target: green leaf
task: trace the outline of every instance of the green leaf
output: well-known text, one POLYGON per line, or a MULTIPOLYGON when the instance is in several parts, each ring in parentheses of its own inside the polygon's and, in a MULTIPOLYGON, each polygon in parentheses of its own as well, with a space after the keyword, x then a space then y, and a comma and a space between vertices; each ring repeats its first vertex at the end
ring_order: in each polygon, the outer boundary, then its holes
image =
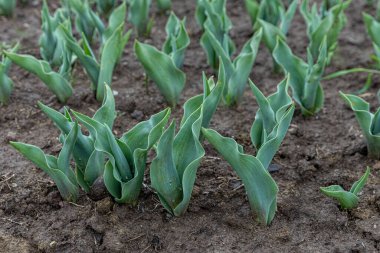
MULTIPOLYGON (((8 76, 8 72, 12 62, 7 58, 8 57, 3 56, 1 61, 0 62, 0 105, 7 104, 9 100, 11 93, 13 89, 13 82, 8 76)), ((11 50, 12 53, 16 53, 19 48, 19 44, 17 43, 11 50)))
POLYGON ((16 5, 16 0, 0 0, 0 16, 4 16, 9 17, 13 16, 13 13, 15 9, 16 5))
POLYGON ((359 198, 354 194, 350 192, 345 191, 341 186, 337 185, 330 185, 332 186, 324 187, 320 187, 320 191, 321 190, 323 194, 334 199, 338 200, 342 208, 347 209, 351 209, 355 208, 358 204, 359 198))
POLYGON ((97 121, 107 125, 110 129, 112 129, 114 121, 116 117, 115 105, 115 101, 112 90, 111 89, 108 85, 105 85, 103 89, 105 90, 105 96, 104 96, 102 105, 96 112, 93 117, 93 119, 97 121))
POLYGON ((223 90, 224 89, 223 82, 218 82, 215 86, 213 78, 207 79, 203 72, 203 84, 204 94, 195 96, 186 101, 183 107, 184 109, 184 114, 182 118, 180 126, 182 126, 191 115, 193 113, 202 105, 202 113, 203 117, 202 122, 202 127, 208 127, 212 117, 214 114, 221 99, 223 90))
POLYGON ((224 137, 213 130, 203 128, 202 132, 205 137, 216 150, 223 156, 236 172, 243 182, 252 210, 257 213, 259 221, 265 224, 270 224, 274 217, 277 207, 276 203, 277 199, 278 187, 273 179, 258 159, 252 156, 243 154, 242 150, 239 146, 233 139, 224 137))
POLYGON ((162 204, 168 211, 178 217, 185 212, 189 204, 196 176, 196 172, 199 166, 201 160, 205 153, 199 139, 202 122, 202 107, 198 107, 184 122, 178 133, 174 138, 175 126, 173 122, 159 140, 157 148, 157 156, 153 159, 150 170, 152 186, 157 192, 162 204))
POLYGON ((288 79, 284 79, 278 86, 277 91, 273 94, 266 98, 256 86, 251 81, 250 84, 253 92, 258 102, 260 109, 257 111, 255 119, 251 129, 251 139, 253 144, 257 150, 256 158, 261 162, 264 168, 268 168, 275 154, 278 150, 286 134, 292 119, 294 112, 294 106, 290 96, 288 94, 288 79))
MULTIPOLYGON (((340 92, 341 97, 343 98, 347 105, 351 107, 354 112, 363 134, 367 142, 368 154, 371 157, 378 159, 380 158, 380 134, 377 129, 380 129, 379 125, 378 116, 376 116, 370 112, 370 107, 368 103, 359 97, 354 95, 346 94, 340 92)), ((378 113, 375 114, 378 115, 378 113)))
POLYGON ((119 147, 123 150, 124 155, 127 159, 133 173, 133 177, 129 180, 122 179, 115 165, 110 160, 107 164, 104 173, 104 181, 108 190, 118 203, 135 203, 137 199, 142 186, 146 161, 147 153, 158 140, 161 136, 165 125, 166 125, 170 115, 170 110, 167 109, 157 114, 154 115, 147 121, 142 122, 138 124, 133 128, 122 136, 122 137, 118 142, 119 147))
POLYGON ((370 169, 371 168, 367 167, 365 174, 357 181, 353 184, 350 190, 351 191, 345 191, 341 186, 337 185, 333 185, 326 187, 320 187, 320 190, 327 196, 337 200, 340 204, 342 208, 347 209, 352 209, 357 207, 359 200, 358 193, 363 189, 364 185, 365 185, 370 173, 370 169))
POLYGON ((10 52, 4 52, 5 55, 13 62, 17 65, 26 70, 36 75, 49 89, 51 91, 56 95, 59 101, 65 103, 72 94, 72 88, 70 84, 66 79, 56 72, 52 70, 48 62, 41 60, 39 60, 34 57, 30 55, 26 55, 18 54, 10 52))
POLYGON ((370 173, 370 169, 371 168, 367 167, 365 174, 357 181, 353 184, 350 190, 350 192, 356 195, 362 190, 366 183, 370 173))
POLYGON ((47 173, 57 186, 60 193, 63 198, 68 201, 76 201, 78 194, 78 189, 77 185, 72 182, 67 175, 56 167, 51 167, 51 165, 57 165, 56 158, 51 156, 46 156, 42 150, 35 146, 18 142, 11 142, 10 144, 23 155, 44 171, 46 173, 47 173))
POLYGON ((209 38, 215 52, 220 58, 223 65, 224 71, 224 79, 225 83, 224 98, 225 103, 230 106, 238 103, 243 94, 248 78, 253 66, 261 39, 262 35, 262 30, 260 29, 243 47, 240 53, 233 62, 229 56, 223 48, 221 44, 217 41, 216 37, 206 27, 205 33, 209 38))
POLYGON ((186 75, 179 69, 175 65, 172 59, 167 55, 157 50, 155 47, 136 41, 134 45, 135 54, 140 62, 144 68, 146 73, 157 85, 160 91, 163 95, 170 106, 174 106, 178 101, 180 95, 184 87, 186 79, 186 75))
POLYGON ((177 68, 181 68, 183 64, 184 60, 185 52, 186 48, 190 45, 190 39, 187 33, 185 25, 186 21, 185 17, 181 22, 176 15, 172 12, 168 20, 165 28, 167 35, 167 37, 163 45, 162 51, 172 57, 174 63, 177 68))
MULTIPOLYGON (((59 30, 62 34, 65 40, 66 45, 68 48, 70 50, 77 56, 79 61, 89 77, 92 83, 92 90, 96 90, 100 68, 100 66, 95 57, 92 53, 92 51, 88 51, 86 54, 86 50, 82 49, 74 38, 72 34, 63 26, 61 25, 59 29, 59 30)), ((84 47, 88 49, 90 47, 84 47)))
POLYGON ((209 33, 213 34, 218 42, 223 48, 228 55, 231 56, 235 50, 235 46, 233 42, 228 35, 229 30, 232 28, 232 24, 226 12, 226 0, 214 0, 210 1, 206 0, 199 0, 197 4, 196 17, 198 22, 201 26, 203 30, 208 30, 209 32, 205 32, 202 36, 200 42, 206 53, 207 57, 208 63, 214 70, 218 69, 219 61, 219 57, 216 53, 213 47, 214 43, 210 41, 209 33))
POLYGON ((73 184, 76 184, 76 179, 75 175, 71 169, 70 166, 71 155, 72 155, 77 138, 78 134, 78 126, 77 121, 74 126, 69 133, 65 140, 61 151, 59 154, 57 161, 57 168, 63 172, 70 180, 73 184))
MULTIPOLYGON (((115 67, 123 52, 126 41, 124 41, 123 33, 124 27, 124 23, 122 23, 113 33, 105 43, 102 52, 98 79, 97 84, 97 100, 102 100, 104 95, 104 88, 105 84, 111 85, 112 81, 113 72, 115 67)), ((130 39, 129 38, 129 34, 126 40, 130 39)))
POLYGON ((157 5, 159 9, 159 10, 164 11, 171 9, 172 4, 171 0, 157 0, 157 5))
POLYGON ((128 21, 131 22, 137 31, 138 36, 141 36, 146 34, 149 21, 149 11, 151 3, 151 0, 128 0, 129 4, 128 17, 128 21))
POLYGON ((323 106, 324 99, 323 90, 320 81, 321 81, 325 66, 327 62, 326 47, 326 40, 323 42, 319 57, 316 63, 313 65, 313 59, 309 56, 309 64, 293 54, 286 42, 278 38, 276 47, 274 50, 273 55, 278 64, 280 64, 285 71, 289 76, 290 80, 289 80, 294 100, 300 105, 302 112, 305 116, 310 116, 318 112, 323 106))
POLYGON ((173 154, 173 144, 175 132, 175 123, 172 123, 168 129, 164 132, 158 144, 157 149, 157 154, 152 162, 150 172, 151 184, 154 189, 158 192, 160 199, 170 207, 169 211, 173 214, 173 207, 177 206, 181 199, 182 195, 181 179, 176 169, 176 165, 174 161, 173 154))

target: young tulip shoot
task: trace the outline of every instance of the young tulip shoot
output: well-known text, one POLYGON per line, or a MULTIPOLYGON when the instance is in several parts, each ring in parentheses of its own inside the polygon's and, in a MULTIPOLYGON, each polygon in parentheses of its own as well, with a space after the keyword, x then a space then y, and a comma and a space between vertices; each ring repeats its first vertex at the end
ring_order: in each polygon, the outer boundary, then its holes
MULTIPOLYGON (((268 49, 272 55, 277 42, 277 37, 279 37, 286 42, 287 33, 297 8, 298 2, 297 0, 294 0, 290 5, 287 11, 285 13, 284 7, 280 5, 276 5, 276 8, 280 8, 279 13, 281 14, 279 18, 276 18, 277 22, 271 24, 271 18, 269 18, 268 14, 264 15, 263 14, 259 15, 259 13, 255 24, 256 30, 262 27, 263 33, 263 41, 265 45, 268 49)), ((273 58, 274 71, 278 73, 281 71, 281 68, 273 58)), ((267 8, 272 9, 271 4, 266 4, 267 8)), ((271 1, 262 1, 261 4, 267 3, 271 1)), ((250 1, 254 2, 256 1, 249 0, 245 2, 250 2, 250 1)))
MULTIPOLYGON (((94 144, 96 137, 91 131, 89 135, 84 135, 79 126, 78 135, 73 150, 73 155, 76 165, 75 172, 78 183, 85 192, 90 192, 91 188, 95 181, 103 175, 105 163, 105 154, 95 149, 94 144)), ((112 129, 114 121, 116 117, 115 106, 115 102, 112 91, 107 84, 105 87, 105 96, 101 107, 99 108, 91 119, 95 121, 101 122, 112 129)), ((70 112, 65 108, 64 114, 61 113, 41 103, 38 104, 40 108, 55 124, 61 132, 60 140, 65 139, 75 125, 70 112)))
POLYGON ((167 102, 170 106, 175 106, 184 87, 186 81, 186 77, 185 73, 180 70, 175 64, 173 58, 165 53, 160 51, 154 47, 140 42, 136 41, 134 45, 134 50, 138 60, 142 65, 148 77, 152 79, 155 82, 161 93, 165 98, 167 102))
POLYGON ((225 86, 224 90, 223 99, 227 106, 237 105, 240 101, 247 83, 250 74, 254 64, 260 43, 262 36, 262 30, 260 29, 243 47, 239 55, 232 61, 230 57, 223 48, 218 42, 214 35, 206 28, 206 33, 208 36, 216 54, 221 60, 219 68, 219 73, 223 75, 224 86, 225 86))
POLYGON ((316 59, 320 53, 320 49, 326 36, 327 44, 327 51, 328 55, 327 59, 327 64, 329 64, 337 47, 338 43, 339 36, 345 25, 347 21, 346 17, 344 13, 345 9, 347 9, 351 2, 351 0, 344 1, 340 0, 335 2, 337 3, 333 6, 329 6, 329 9, 324 9, 322 8, 319 14, 316 3, 315 2, 310 10, 309 5, 309 0, 303 0, 300 9, 302 15, 307 25, 307 34, 310 42, 309 47, 310 52, 314 59, 316 59))
POLYGON ((18 142, 11 142, 10 144, 23 155, 30 160, 47 174, 54 182, 57 186, 60 193, 63 198, 68 201, 73 201, 75 202, 78 197, 79 192, 79 188, 74 171, 70 167, 71 154, 72 154, 77 137, 78 131, 78 125, 76 122, 73 127, 65 139, 62 149, 58 157, 47 155, 39 148, 35 146, 18 142))
POLYGON ((72 88, 70 83, 68 79, 70 78, 70 63, 68 62, 61 66, 59 72, 53 71, 49 63, 43 60, 39 60, 34 57, 30 55, 17 54, 13 52, 4 52, 7 58, 9 58, 12 62, 31 73, 35 74, 48 88, 48 89, 54 93, 60 102, 65 103, 72 94, 72 88))
POLYGON ((347 105, 351 107, 355 114, 357 120, 367 143, 368 155, 375 159, 380 159, 380 109, 379 107, 375 114, 370 112, 370 105, 365 101, 361 98, 357 96, 340 92, 341 97, 343 98, 347 105))
POLYGON ((255 31, 261 26, 258 23, 260 19, 278 28, 286 35, 291 23, 298 5, 298 0, 293 0, 290 4, 287 10, 281 0, 245 0, 245 6, 247 11, 249 15, 255 31))
POLYGON ((219 66, 219 54, 215 52, 214 43, 216 43, 209 38, 211 33, 216 39, 218 43, 229 57, 232 55, 235 50, 235 46, 232 40, 228 35, 229 31, 232 27, 232 24, 226 13, 226 0, 198 0, 196 14, 196 18, 201 27, 205 31, 201 38, 200 42, 207 55, 208 64, 215 70, 217 70, 219 66))
POLYGON ((42 9, 41 13, 42 23, 42 33, 39 41, 41 57, 46 61, 53 67, 58 66, 62 66, 66 52, 65 51, 64 39, 58 31, 58 26, 63 22, 65 26, 71 33, 71 24, 70 20, 66 17, 63 9, 58 9, 53 16, 50 15, 48 7, 46 0, 44 0, 42 9))
POLYGON ((214 130, 202 128, 202 132, 204 136, 208 141, 232 167, 241 179, 246 191, 250 205, 252 210, 257 213, 258 219, 261 223, 270 224, 274 217, 277 207, 277 198, 278 188, 274 180, 268 172, 268 168, 284 137, 290 124, 294 111, 294 106, 287 92, 287 79, 279 84, 277 92, 267 98, 251 83, 251 87, 258 101, 260 109, 257 113, 251 132, 252 143, 258 149, 256 157, 250 155, 244 154, 243 147, 237 143, 234 139, 222 136, 214 130))
POLYGON ((196 177, 196 173, 205 152, 200 142, 200 133, 202 125, 207 127, 220 101, 223 89, 223 84, 219 82, 215 87, 212 79, 207 80, 203 74, 204 94, 196 96, 188 100, 184 106, 184 113, 178 133, 175 136, 175 124, 173 121, 167 130, 164 132, 158 143, 156 156, 152 162, 150 169, 150 174, 152 187, 156 190, 162 204, 167 211, 176 216, 180 216, 186 211, 189 204, 196 177))
POLYGON ((289 75, 290 81, 290 85, 292 89, 292 94, 295 101, 300 105, 303 115, 308 116, 314 115, 316 113, 323 107, 324 97, 323 89, 320 82, 327 62, 327 48, 326 37, 323 41, 321 46, 319 56, 314 64, 314 59, 309 49, 308 50, 308 61, 307 63, 293 54, 288 45, 280 38, 278 38, 276 47, 273 52, 273 56, 276 61, 284 70, 289 75))
POLYGON ((171 111, 167 109, 157 114, 153 115, 149 120, 140 123, 126 133, 119 139, 114 136, 110 128, 107 124, 103 124, 101 120, 92 119, 80 113, 74 112, 75 117, 87 128, 92 136, 95 136, 94 146, 96 151, 100 152, 105 155, 108 159, 104 169, 104 182, 107 189, 117 202, 122 203, 134 203, 136 202, 142 186, 147 156, 148 152, 158 140, 162 134, 164 127, 167 123, 171 111))
POLYGON ((344 190, 340 185, 333 185, 326 187, 320 187, 321 192, 325 195, 338 201, 340 205, 343 209, 352 209, 357 207, 358 205, 359 199, 358 195, 365 185, 370 174, 370 169, 371 168, 367 167, 365 174, 357 181, 354 183, 349 191, 344 190))
POLYGON ((87 41, 92 42, 94 36, 96 31, 96 23, 94 18, 96 15, 92 10, 88 0, 67 0, 66 2, 68 7, 72 10, 74 11, 76 17, 75 18, 75 23, 76 29, 79 33, 84 34, 84 35, 87 40, 87 41))
MULTIPOLYGON (((4 105, 8 103, 11 94, 13 89, 13 81, 9 78, 8 74, 12 61, 8 59, 4 54, 0 62, 0 105, 4 105)), ((12 53, 16 53, 19 47, 19 44, 16 44, 11 50, 12 53)))
POLYGON ((167 35, 167 37, 163 45, 162 50, 165 54, 169 55, 173 60, 174 63, 177 68, 181 68, 183 64, 184 60, 185 52, 186 48, 190 45, 190 39, 186 30, 185 24, 187 19, 179 20, 177 16, 172 12, 169 18, 165 28, 167 35))
MULTIPOLYGON (((102 101, 104 96, 104 87, 106 83, 110 85, 112 82, 113 71, 123 52, 124 48, 128 41, 130 36, 130 32, 124 33, 124 22, 121 23, 112 33, 106 40, 101 50, 100 64, 85 37, 83 37, 83 48, 79 45, 69 30, 62 26, 59 28, 65 40, 66 45, 69 50, 78 57, 78 59, 88 75, 92 83, 92 88, 96 93, 96 97, 98 101, 102 101)), ((119 9, 115 9, 115 12, 119 9)))
POLYGON ((151 22, 149 19, 149 12, 152 0, 127 0, 128 4, 129 4, 128 15, 128 21, 132 23, 135 28, 137 32, 138 36, 147 36, 150 34, 150 30, 151 22))
POLYGON ((374 49, 375 53, 375 57, 374 58, 377 64, 377 68, 379 68, 380 70, 380 22, 377 20, 372 16, 366 13, 363 13, 363 17, 367 32, 372 42, 374 49))

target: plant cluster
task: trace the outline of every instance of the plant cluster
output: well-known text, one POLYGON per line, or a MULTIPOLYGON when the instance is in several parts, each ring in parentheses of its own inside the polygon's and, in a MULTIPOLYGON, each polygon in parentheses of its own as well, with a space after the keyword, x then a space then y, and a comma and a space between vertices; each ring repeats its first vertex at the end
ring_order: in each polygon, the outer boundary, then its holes
MULTIPOLYGON (((175 109, 186 83, 186 75, 183 69, 190 37, 186 29, 186 18, 180 19, 171 11, 165 28, 166 38, 160 49, 143 42, 140 36, 148 36, 154 21, 148 17, 152 0, 124 0, 119 4, 114 0, 99 1, 63 0, 62 6, 51 16, 47 1, 43 0, 41 35, 39 42, 41 59, 31 55, 17 53, 18 45, 3 51, 0 66, 0 104, 8 103, 13 84, 8 75, 11 62, 36 75, 57 97, 60 102, 65 103, 73 93, 72 82, 72 71, 76 61, 85 69, 96 97, 102 104, 92 117, 65 107, 61 113, 39 102, 39 107, 55 124, 62 134, 58 137, 63 147, 57 157, 46 154, 38 147, 18 142, 11 142, 12 146, 52 178, 63 198, 68 201, 77 201, 82 190, 90 194, 95 183, 102 183, 117 203, 135 204, 143 185, 144 175, 148 165, 151 185, 166 210, 174 216, 182 215, 189 205, 198 169, 205 154, 204 143, 206 139, 230 165, 242 181, 251 207, 262 224, 270 224, 276 213, 279 188, 269 172, 269 167, 289 128, 297 103, 305 116, 312 116, 323 108, 324 94, 321 81, 337 47, 339 36, 346 23, 345 11, 350 5, 350 0, 324 0, 319 7, 314 3, 310 9, 308 0, 303 0, 299 8, 306 23, 309 42, 306 62, 294 54, 285 40, 299 2, 294 0, 285 6, 280 0, 245 0, 245 5, 251 19, 253 34, 234 58, 235 44, 228 34, 233 25, 226 12, 226 0, 197 0, 196 19, 202 30, 200 43, 204 50, 208 63, 217 75, 217 81, 202 74, 203 93, 188 99, 183 106, 183 116, 177 128, 174 119, 169 124, 171 111, 175 109), (113 131, 114 120, 117 116, 114 97, 111 85, 114 70, 121 58, 132 31, 126 31, 126 19, 134 26, 136 33, 134 52, 146 74, 156 85, 170 107, 139 123, 119 137, 113 131), (249 156, 233 138, 226 137, 209 128, 209 124, 221 101, 228 106, 239 105, 248 82, 259 107, 250 131, 250 139, 257 154, 249 156), (274 62, 274 69, 286 77, 278 84, 276 92, 266 97, 249 78, 262 41, 269 50, 274 62), (151 164, 146 163, 149 152, 155 152, 151 164)), ((380 159, 380 108, 374 115, 370 111, 369 104, 357 96, 341 93, 342 97, 355 113, 368 144, 368 152, 371 157, 380 159)), ((343 208, 355 208, 359 201, 358 193, 362 190, 370 172, 369 167, 364 176, 347 191, 336 185, 320 188, 324 194, 338 200, 343 208)), ((380 22, 368 14, 363 14, 367 30, 374 44, 376 59, 380 65, 380 22)), ((12 1, 5 2, 0 0, 0 13, 11 16, 14 5, 12 1)), ((157 0, 157 6, 163 14, 172 7, 171 0, 157 0)), ((328 76, 330 78, 354 71, 348 70, 328 76)))

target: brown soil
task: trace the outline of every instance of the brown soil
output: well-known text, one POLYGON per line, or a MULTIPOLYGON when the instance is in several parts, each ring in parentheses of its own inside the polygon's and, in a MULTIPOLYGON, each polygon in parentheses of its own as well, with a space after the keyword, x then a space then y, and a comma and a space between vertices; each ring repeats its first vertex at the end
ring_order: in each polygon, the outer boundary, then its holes
MULTIPOLYGON (((11 76, 15 82, 15 89, 9 106, 0 109, 0 252, 258 252, 380 252, 380 162, 367 158, 365 145, 353 112, 346 107, 338 95, 338 91, 354 92, 364 83, 366 76, 357 74, 323 83, 326 94, 325 108, 314 117, 304 118, 297 110, 287 136, 274 160, 281 170, 272 174, 279 186, 278 213, 269 227, 258 225, 251 212, 241 183, 226 161, 220 158, 210 145, 206 145, 206 155, 199 170, 195 188, 188 212, 180 218, 171 217, 163 208, 146 180, 137 206, 118 205, 109 197, 96 202, 91 200, 83 194, 76 205, 62 201, 55 186, 47 176, 8 145, 9 140, 17 140, 40 146, 48 153, 57 154, 61 147, 57 139, 58 129, 35 107, 38 100, 57 109, 63 108, 38 79, 17 67, 12 67, 11 76), (322 195, 319 190, 320 185, 340 184, 347 188, 363 173, 367 164, 374 169, 361 196, 359 208, 351 211, 340 210, 336 202, 322 195)), ((143 72, 133 53, 131 40, 115 73, 113 88, 119 93, 116 97, 118 116, 115 125, 115 133, 120 134, 165 107, 164 101, 153 83, 145 90, 143 72)), ((347 12, 348 24, 341 37, 339 48, 333 61, 327 72, 358 66, 368 67, 371 63, 369 59, 372 49, 361 18, 361 12, 369 9, 362 0, 353 2, 347 12)), ((179 104, 202 91, 201 72, 212 73, 206 62, 205 54, 198 43, 201 33, 194 19, 195 0, 178 1, 174 2, 174 9, 179 17, 187 16, 187 25, 192 41, 187 52, 184 69, 187 74, 187 84, 179 104)), ((23 53, 29 53, 38 56, 38 39, 40 31, 40 1, 30 1, 29 6, 19 7, 14 18, 9 20, 0 17, 0 42, 21 41, 23 53)), ((224 135, 233 137, 253 154, 248 133, 258 106, 247 88, 243 102, 237 109, 219 108, 210 126, 224 135)), ((273 74, 271 59, 265 47, 261 47, 251 77, 266 95, 273 91, 283 76, 273 74)), ((99 106, 89 88, 89 82, 81 68, 77 68, 74 81, 75 93, 68 103, 69 107, 91 115, 99 106)), ((242 1, 228 1, 228 13, 234 25, 231 35, 239 49, 251 35, 251 27, 242 1)), ((302 18, 298 13, 290 30, 289 43, 297 54, 304 56, 307 43, 305 26, 302 18)), ((151 38, 146 41, 160 47, 165 37, 164 27, 167 16, 157 14, 151 38)), ((376 91, 380 88, 380 79, 376 77, 372 88, 363 96, 377 107, 376 91)), ((178 120, 182 112, 179 105, 172 114, 178 120)), ((52 8, 57 7, 57 1, 49 1, 52 8)))

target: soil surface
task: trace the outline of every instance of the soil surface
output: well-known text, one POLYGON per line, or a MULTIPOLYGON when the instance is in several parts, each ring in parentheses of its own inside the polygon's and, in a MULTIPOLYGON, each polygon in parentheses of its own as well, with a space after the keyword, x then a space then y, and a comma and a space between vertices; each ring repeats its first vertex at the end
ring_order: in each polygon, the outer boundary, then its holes
MULTIPOLYGON (((0 252, 380 252, 380 162, 367 158, 364 140, 353 112, 345 106, 338 94, 339 90, 352 93, 361 88, 367 78, 364 74, 357 74, 323 82, 326 97, 325 106, 315 117, 304 118, 297 109, 288 134, 273 161, 280 169, 272 174, 279 186, 278 211, 270 227, 259 225, 251 211, 241 182, 227 162, 220 158, 210 145, 205 144, 206 154, 199 169, 192 199, 188 211, 182 217, 174 218, 167 213, 152 190, 147 176, 138 204, 134 206, 116 204, 109 196, 95 202, 83 193, 76 204, 63 201, 53 183, 46 175, 9 146, 9 141, 14 140, 35 144, 49 154, 57 154, 61 147, 57 139, 59 132, 48 118, 37 108, 36 103, 40 101, 58 110, 63 107, 36 77, 13 65, 10 75, 16 85, 9 105, 0 109, 0 252), (359 207, 351 211, 341 210, 336 202, 321 194, 319 187, 337 183, 347 188, 364 173, 366 166, 372 166, 372 172, 360 198, 359 207)), ((146 90, 143 70, 134 55, 131 39, 116 70, 112 86, 118 93, 116 100, 118 115, 113 131, 119 136, 140 121, 165 108, 165 102, 152 82, 146 90)), ((370 56, 373 50, 362 20, 361 11, 375 11, 362 0, 353 2, 347 11, 348 22, 339 42, 339 47, 331 64, 326 73, 353 67, 371 67, 370 56)), ((192 41, 187 51, 184 68, 187 75, 187 83, 178 106, 173 111, 173 119, 179 120, 182 114, 181 106, 189 98, 202 92, 201 73, 213 74, 207 64, 204 52, 199 43, 201 32, 194 19, 195 1, 174 0, 173 8, 179 17, 187 16, 187 27, 192 41)), ((40 32, 40 1, 30 1, 27 6, 18 6, 13 19, 0 18, 0 42, 21 42, 21 52, 39 56, 38 40, 40 32)), ((238 108, 219 108, 210 126, 226 136, 233 137, 245 147, 246 152, 255 154, 250 142, 249 133, 257 108, 257 103, 247 86, 243 101, 238 108)), ((75 92, 66 106, 91 116, 99 105, 93 97, 88 79, 79 65, 75 70, 73 85, 75 92)), ((272 93, 283 76, 273 73, 270 55, 265 47, 261 45, 251 77, 265 94, 272 93)), ((231 35, 239 50, 252 35, 250 22, 242 1, 229 0, 228 13, 234 25, 231 35)), ((297 13, 288 36, 289 44, 297 55, 304 57, 307 44, 306 29, 302 17, 297 13)), ((165 38, 164 27, 168 16, 159 14, 154 6, 155 23, 151 37, 145 41, 160 48, 165 38)), ((379 104, 375 95, 380 86, 380 77, 375 77, 373 86, 362 96, 376 108, 379 104)), ((58 1, 48 1, 52 9, 58 7, 58 1)))

